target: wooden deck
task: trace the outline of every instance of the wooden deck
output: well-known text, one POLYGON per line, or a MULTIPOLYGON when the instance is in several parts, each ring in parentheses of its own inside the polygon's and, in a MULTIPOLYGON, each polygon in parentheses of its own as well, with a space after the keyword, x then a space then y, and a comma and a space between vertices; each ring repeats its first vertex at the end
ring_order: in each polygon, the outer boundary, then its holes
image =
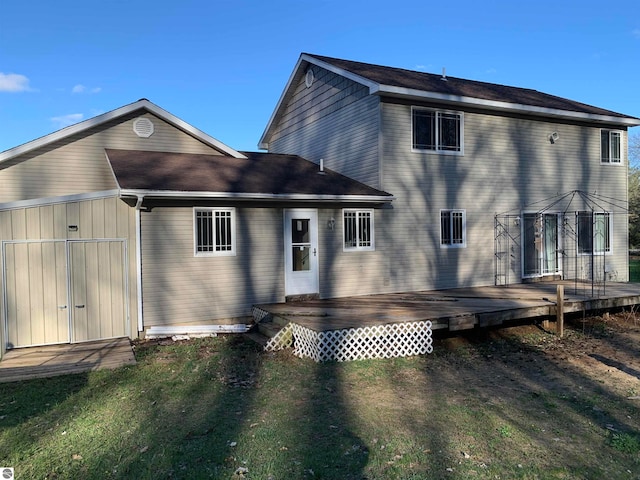
POLYGON ((131 344, 128 338, 118 338, 109 340, 45 346, 20 348, 7 351, 0 362, 0 383, 27 380, 37 378, 79 373, 106 368, 115 368, 136 363, 131 344))
POLYGON ((279 324, 295 323, 317 332, 405 322, 432 321, 432 330, 443 329, 453 331, 501 325, 506 322, 543 317, 555 316, 557 283, 564 284, 564 313, 615 308, 640 304, 640 284, 624 283, 609 283, 594 290, 590 283, 577 285, 573 282, 554 282, 510 285, 505 287, 482 287, 361 296, 321 300, 309 300, 302 302, 259 305, 258 309, 269 313, 272 319, 279 324))

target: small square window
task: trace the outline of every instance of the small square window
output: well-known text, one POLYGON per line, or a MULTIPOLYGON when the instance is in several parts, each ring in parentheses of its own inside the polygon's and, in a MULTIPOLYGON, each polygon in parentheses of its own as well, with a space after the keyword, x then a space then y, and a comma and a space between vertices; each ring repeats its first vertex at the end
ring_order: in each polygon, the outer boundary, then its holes
POLYGON ((235 255, 235 209, 231 208, 214 208, 210 209, 194 209, 194 229, 195 251, 195 256, 231 256, 235 255))
POLYGON ((375 249, 374 240, 374 214, 373 210, 367 210, 345 209, 343 212, 344 238, 343 250, 348 251, 358 250, 362 251, 370 251, 375 249))
POLYGON ((465 210, 441 210, 440 213, 440 244, 442 248, 462 248, 466 247, 466 215, 465 210))

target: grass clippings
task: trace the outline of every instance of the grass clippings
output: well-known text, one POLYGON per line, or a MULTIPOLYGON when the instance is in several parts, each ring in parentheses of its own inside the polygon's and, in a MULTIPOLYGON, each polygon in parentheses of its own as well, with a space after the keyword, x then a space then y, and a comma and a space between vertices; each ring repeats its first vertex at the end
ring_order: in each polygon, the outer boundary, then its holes
POLYGON ((138 364, 116 370, 6 384, 0 388, 0 464, 15 468, 16 478, 77 479, 135 478, 314 479, 640 479, 640 324, 634 314, 624 313, 579 319, 568 325, 563 340, 533 325, 480 331, 434 341, 434 354, 419 357, 318 364, 285 353, 266 353, 240 335, 175 342, 168 341, 138 342, 135 347, 138 364))

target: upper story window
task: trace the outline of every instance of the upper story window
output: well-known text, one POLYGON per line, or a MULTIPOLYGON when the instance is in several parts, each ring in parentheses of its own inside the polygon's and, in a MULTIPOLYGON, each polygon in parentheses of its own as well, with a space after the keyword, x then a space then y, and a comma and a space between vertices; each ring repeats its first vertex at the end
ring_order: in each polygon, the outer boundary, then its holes
POLYGON ((441 247, 456 248, 462 248, 466 247, 466 215, 465 210, 440 210, 441 221, 440 228, 441 247))
POLYGON ((616 164, 621 163, 621 138, 622 136, 620 131, 602 129, 601 132, 601 163, 616 164))
POLYGON ((611 216, 609 212, 578 212, 577 217, 577 230, 578 254, 595 254, 599 255, 611 253, 611 216))
POLYGON ((194 211, 194 224, 195 256, 235 256, 235 208, 196 208, 194 211))
POLYGON ((344 235, 344 251, 361 250, 374 250, 374 211, 371 210, 343 209, 344 235))
POLYGON ((413 150, 458 154, 463 154, 463 113, 457 112, 444 111, 412 107, 412 146, 413 150))

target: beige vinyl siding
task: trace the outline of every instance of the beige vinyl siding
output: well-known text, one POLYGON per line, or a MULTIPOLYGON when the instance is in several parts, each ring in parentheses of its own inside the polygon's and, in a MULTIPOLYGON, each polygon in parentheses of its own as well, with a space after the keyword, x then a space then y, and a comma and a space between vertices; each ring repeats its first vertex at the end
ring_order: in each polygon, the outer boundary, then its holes
MULTIPOLYGON (((620 199, 626 198, 626 168, 600 164, 600 139, 599 128, 576 125, 559 124, 524 118, 511 118, 472 112, 464 112, 464 156, 411 152, 411 105, 383 103, 384 156, 383 189, 392 193, 398 198, 393 203, 394 213, 384 234, 392 235, 392 248, 387 252, 395 290, 451 287, 470 285, 489 285, 494 283, 494 215, 510 211, 517 215, 525 205, 541 202, 533 211, 547 206, 552 197, 575 190, 580 190, 620 199), (439 209, 466 209, 467 233, 467 249, 441 249, 439 243, 439 209), (559 141, 552 145, 547 138, 554 131, 559 134, 559 141)), ((625 279, 626 237, 626 218, 620 213, 614 215, 615 253, 608 261, 617 267, 620 280, 625 279)), ((585 206, 576 201, 571 208, 579 210, 585 206)))
POLYGON ((96 128, 39 149, 0 165, 0 183, 4 186, 0 191, 0 203, 28 199, 54 197, 116 188, 115 181, 105 156, 104 148, 210 154, 216 154, 220 152, 149 113, 138 115, 120 118, 116 121, 96 128), (133 130, 133 121, 142 116, 150 119, 154 125, 154 134, 148 138, 138 137, 133 130))
MULTIPOLYGON (((56 245, 64 247, 64 240, 121 239, 125 241, 127 260, 125 267, 125 273, 127 280, 130 321, 130 336, 134 339, 137 335, 137 296, 136 292, 135 221, 134 210, 116 197, 103 198, 4 210, 0 210, 0 241, 33 241, 29 244, 17 243, 20 247, 12 249, 11 254, 27 252, 38 262, 38 256, 42 257, 43 272, 61 272, 55 263, 61 254, 57 249, 55 255, 51 255, 50 250, 56 245), (38 240, 59 240, 55 243, 42 243, 38 240), (78 226, 76 231, 71 230, 68 226, 78 226)), ((86 248, 102 252, 107 248, 114 252, 112 256, 118 263, 122 257, 117 245, 109 247, 108 242, 100 245, 93 244, 86 248)), ((108 277, 113 268, 99 262, 93 267, 100 267, 92 273, 96 279, 108 277)), ((23 263, 16 264, 18 272, 38 274, 39 268, 32 269, 25 266, 30 258, 22 256, 23 263)), ((4 325, 4 298, 0 297, 2 317, 2 325, 4 325)), ((43 284, 36 278, 23 280, 35 284, 43 284)), ((39 336, 33 339, 39 342, 39 336)), ((96 259, 102 258, 97 254, 96 259)), ((0 265, 3 270, 6 266, 0 265)))
POLYGON ((325 166, 357 180, 375 187, 379 187, 378 143, 379 121, 379 101, 378 97, 368 95, 368 88, 315 66, 315 81, 311 87, 307 88, 303 77, 298 79, 297 86, 269 141, 269 152, 297 154, 317 163, 323 158, 325 166))
POLYGON ((389 266, 385 256, 391 247, 387 242, 387 237, 378 233, 384 231, 392 211, 380 209, 374 210, 375 251, 343 251, 344 233, 343 209, 319 210, 318 220, 319 234, 320 294, 322 298, 342 297, 367 294, 386 291, 390 288, 389 266), (335 221, 334 231, 327 228, 328 222, 332 217, 335 221))
POLYGON ((282 209, 258 208, 236 208, 236 256, 194 256, 194 245, 193 208, 187 207, 165 208, 158 207, 142 214, 143 284, 145 327, 175 325, 200 324, 250 315, 252 304, 284 301, 283 216, 282 209))

